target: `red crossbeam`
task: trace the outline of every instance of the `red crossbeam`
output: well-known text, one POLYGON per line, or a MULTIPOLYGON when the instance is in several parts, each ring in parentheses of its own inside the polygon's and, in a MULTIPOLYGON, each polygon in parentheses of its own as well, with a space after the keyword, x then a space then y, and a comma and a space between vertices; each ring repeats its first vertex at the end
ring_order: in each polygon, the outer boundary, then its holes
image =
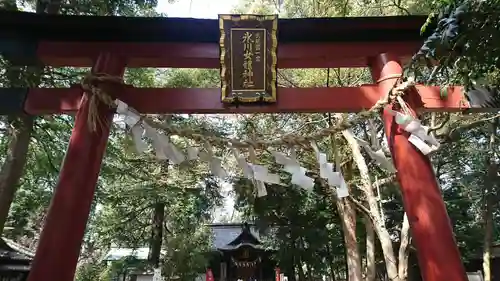
MULTIPOLYGON (((117 43, 97 42, 40 42, 37 51, 38 58, 45 64, 57 67, 61 66, 90 67, 101 52, 110 52, 127 59, 127 67, 159 67, 182 68, 220 68, 219 45, 212 43, 129 43, 121 42, 117 43)), ((278 44, 278 68, 309 68, 368 67, 368 58, 376 56, 381 53, 391 53, 397 56, 403 61, 415 53, 421 45, 421 42, 394 42, 359 42, 343 43, 339 42, 323 43, 278 44)))
MULTIPOLYGON (((368 109, 374 105, 380 98, 376 85, 365 85, 358 87, 306 88, 278 88, 278 102, 273 104, 265 105, 241 106, 237 107, 223 104, 220 100, 220 89, 216 88, 201 89, 193 88, 186 89, 176 88, 142 88, 126 87, 119 98, 142 113, 152 114, 173 113, 245 113, 298 112, 308 113, 317 112, 357 112, 368 109)), ((31 89, 25 103, 25 112, 35 115, 66 113, 70 113, 78 110, 82 92, 80 88, 76 86, 68 89, 60 88, 39 88, 31 89)), ((441 99, 439 87, 431 87, 417 86, 421 99, 421 110, 438 111, 457 111, 468 107, 463 102, 462 87, 449 87, 447 99, 441 99)))

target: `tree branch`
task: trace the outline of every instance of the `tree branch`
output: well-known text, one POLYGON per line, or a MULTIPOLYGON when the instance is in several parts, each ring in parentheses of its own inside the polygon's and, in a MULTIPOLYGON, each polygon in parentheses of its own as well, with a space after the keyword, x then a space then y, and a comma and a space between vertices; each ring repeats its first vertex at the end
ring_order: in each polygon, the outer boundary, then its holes
POLYGON ((392 182, 394 181, 396 177, 395 175, 392 175, 386 178, 376 180, 373 185, 377 186, 381 186, 392 182))
POLYGON ((359 210, 363 213, 368 217, 369 217, 373 224, 375 221, 375 220, 372 214, 368 208, 366 207, 360 202, 351 196, 349 196, 345 198, 350 201, 355 204, 355 205, 358 209, 359 210))
POLYGON ((493 120, 500 117, 500 113, 490 117, 475 121, 453 129, 447 134, 443 135, 438 135, 438 137, 443 137, 447 140, 444 142, 451 142, 456 140, 459 139, 461 133, 465 132, 464 131, 476 128, 482 125, 486 122, 493 120))

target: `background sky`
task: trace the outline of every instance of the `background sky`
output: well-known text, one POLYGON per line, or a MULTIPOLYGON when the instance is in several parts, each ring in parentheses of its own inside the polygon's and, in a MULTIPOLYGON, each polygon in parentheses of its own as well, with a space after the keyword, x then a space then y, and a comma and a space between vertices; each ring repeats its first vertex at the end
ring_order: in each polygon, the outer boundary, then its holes
MULTIPOLYGON (((173 4, 169 4, 167 0, 158 0, 157 12, 164 13, 169 17, 196 18, 213 19, 217 19, 219 14, 229 14, 233 8, 238 2, 238 0, 178 0, 173 4)), ((222 218, 233 215, 234 210, 234 198, 230 193, 232 190, 232 185, 223 182, 222 187, 222 193, 225 198, 223 206, 215 211, 214 218, 214 222, 219 222, 222 218)))

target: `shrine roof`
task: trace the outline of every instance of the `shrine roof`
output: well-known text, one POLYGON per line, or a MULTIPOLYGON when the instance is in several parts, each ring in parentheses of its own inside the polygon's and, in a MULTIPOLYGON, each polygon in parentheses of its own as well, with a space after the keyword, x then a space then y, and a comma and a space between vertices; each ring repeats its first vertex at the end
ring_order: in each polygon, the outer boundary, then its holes
MULTIPOLYGON (((162 17, 127 17, 93 16, 45 15, 26 12, 20 12, 0 11, 0 38, 26 38, 32 40, 63 41, 107 41, 130 42, 150 42, 219 43, 219 29, 218 20, 210 19, 174 18, 162 17)), ((349 42, 418 41, 422 40, 420 29, 427 17, 423 16, 391 16, 387 17, 308 18, 294 19, 279 19, 278 28, 278 42, 283 43, 322 42, 349 42)))
POLYGON ((114 261, 119 260, 125 257, 133 257, 139 260, 147 260, 149 251, 149 247, 131 248, 126 248, 112 247, 104 257, 103 260, 106 261, 114 261))
MULTIPOLYGON (((208 226, 212 229, 213 237, 213 249, 221 249, 226 248, 232 242, 242 233, 244 224, 240 223, 235 223, 233 224, 212 224, 208 226)), ((257 229, 251 224, 249 224, 251 234, 257 239, 259 239, 259 234, 257 229)))
POLYGON ((5 261, 9 261, 13 263, 29 263, 34 257, 34 253, 28 249, 20 245, 9 239, 2 237, 0 240, 0 260, 5 261))
MULTIPOLYGON (((233 245, 228 245, 237 239, 243 231, 244 223, 222 223, 218 224, 208 224, 213 236, 212 245, 212 249, 236 249, 245 244, 233 245)), ((131 248, 112 247, 104 257, 103 260, 108 261, 120 260, 121 258, 132 256, 140 260, 146 260, 149 252, 149 247, 131 248)), ((251 234, 257 239, 259 239, 259 231, 251 224, 249 224, 251 234)))

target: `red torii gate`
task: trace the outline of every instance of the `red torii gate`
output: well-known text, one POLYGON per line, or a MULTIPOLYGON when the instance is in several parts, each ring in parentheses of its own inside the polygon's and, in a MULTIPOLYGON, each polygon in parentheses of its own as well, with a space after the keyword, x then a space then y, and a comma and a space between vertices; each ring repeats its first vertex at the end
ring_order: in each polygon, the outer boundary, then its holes
MULTIPOLYGON (((419 48, 423 40, 419 36, 420 27, 427 17, 410 16, 404 17, 295 19, 279 21, 278 68, 291 68, 369 67, 376 84, 357 87, 325 88, 278 88, 278 102, 270 105, 230 107, 220 102, 220 89, 159 89, 126 87, 121 93, 112 93, 142 113, 331 112, 356 112, 369 108, 391 89, 397 76, 403 73, 401 64, 419 48)), ((51 66, 92 67, 93 72, 121 76, 128 67, 219 68, 219 31, 217 20, 70 16, 52 16, 27 13, 0 12, 0 50, 6 57, 24 64, 38 61, 51 66)), ((29 277, 28 281, 42 281, 47 280, 72 281, 109 131, 109 125, 91 133, 88 126, 89 100, 78 85, 67 89, 0 89, 9 93, 7 105, 0 106, 1 114, 20 112, 36 115, 76 112, 76 119, 69 145, 29 277)), ((416 150, 408 141, 408 135, 397 126, 390 114, 384 113, 383 118, 407 213, 424 281, 463 281, 467 280, 441 194, 429 159, 416 150)), ((461 89, 449 88, 447 99, 441 100, 438 87, 421 87, 406 100, 414 110, 444 111, 459 111, 468 106, 463 104, 461 89)), ((108 108, 102 105, 98 115, 111 123, 113 114, 108 108)))

